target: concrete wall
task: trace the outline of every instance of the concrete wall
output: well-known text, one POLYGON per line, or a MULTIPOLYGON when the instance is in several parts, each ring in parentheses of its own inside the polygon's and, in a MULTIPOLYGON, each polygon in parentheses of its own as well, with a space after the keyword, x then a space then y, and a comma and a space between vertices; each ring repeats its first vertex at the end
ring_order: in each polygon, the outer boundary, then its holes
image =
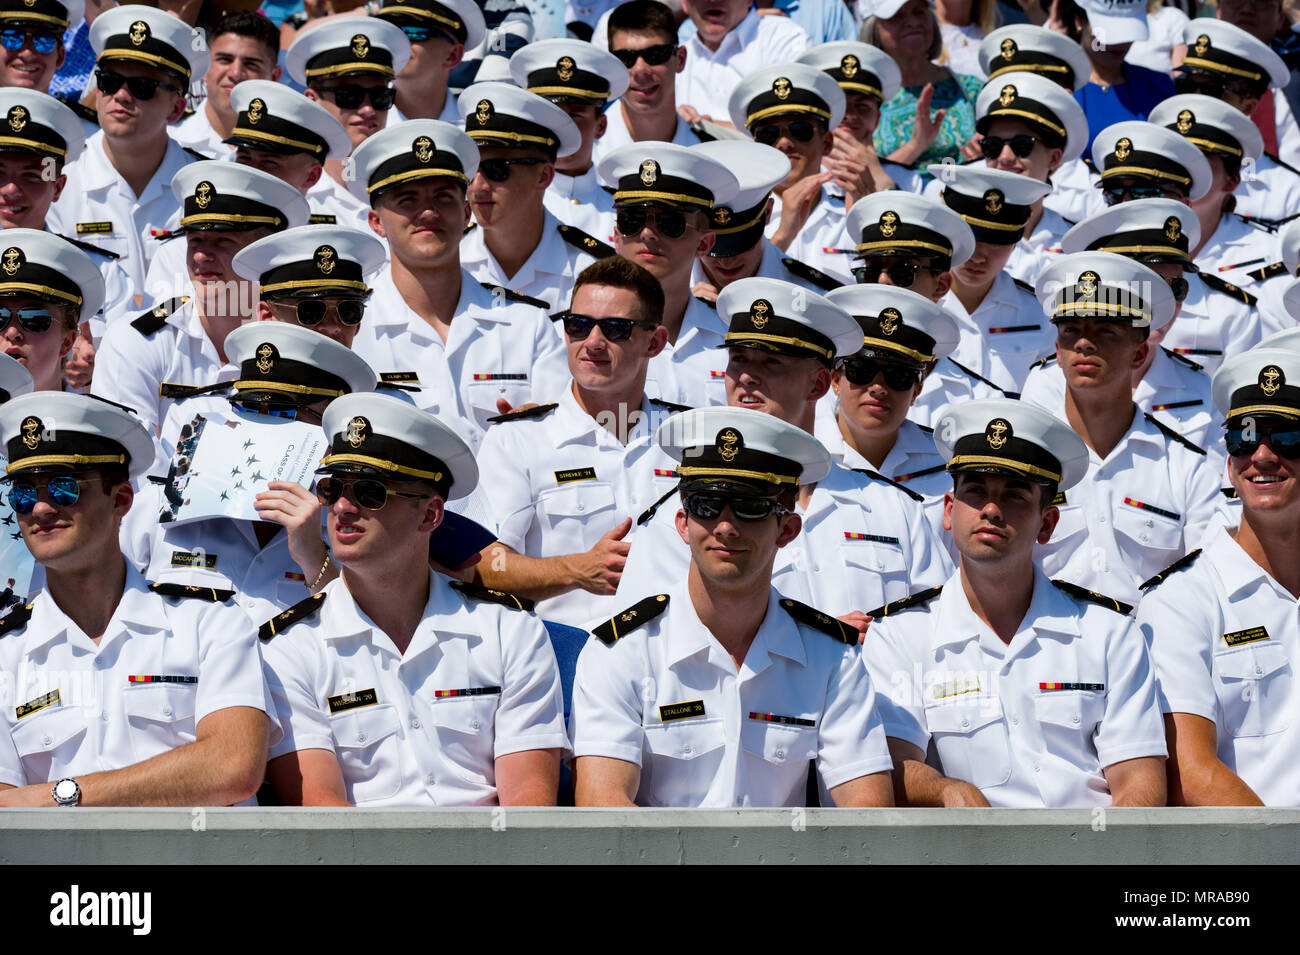
POLYGON ((0 862, 53 864, 206 863, 491 863, 495 862, 596 863, 922 863, 1295 864, 1300 858, 1300 810, 1257 809, 1059 810, 585 810, 563 809, 356 810, 340 809, 52 809, 0 810, 0 862))

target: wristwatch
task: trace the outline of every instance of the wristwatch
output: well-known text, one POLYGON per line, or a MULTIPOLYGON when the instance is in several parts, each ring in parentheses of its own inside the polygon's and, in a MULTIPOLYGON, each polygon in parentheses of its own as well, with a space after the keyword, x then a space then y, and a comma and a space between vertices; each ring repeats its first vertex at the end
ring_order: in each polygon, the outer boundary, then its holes
POLYGON ((57 782, 52 790, 52 797, 57 806, 78 806, 81 794, 81 789, 74 778, 66 778, 57 782))

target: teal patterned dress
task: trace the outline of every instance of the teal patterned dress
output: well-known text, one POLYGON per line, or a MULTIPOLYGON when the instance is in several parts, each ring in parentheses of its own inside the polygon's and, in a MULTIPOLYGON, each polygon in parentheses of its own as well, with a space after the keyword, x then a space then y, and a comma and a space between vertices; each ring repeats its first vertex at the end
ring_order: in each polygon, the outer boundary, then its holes
MULTIPOLYGON (((960 162, 960 146, 968 141, 975 132, 975 103, 983 83, 975 76, 949 73, 950 78, 935 84, 931 105, 932 113, 941 108, 947 110, 938 135, 915 164, 917 171, 924 175, 926 165, 950 157, 960 162)), ((874 146, 881 159, 909 142, 915 124, 917 100, 924 89, 924 85, 904 87, 881 109, 881 117, 874 135, 874 146)))

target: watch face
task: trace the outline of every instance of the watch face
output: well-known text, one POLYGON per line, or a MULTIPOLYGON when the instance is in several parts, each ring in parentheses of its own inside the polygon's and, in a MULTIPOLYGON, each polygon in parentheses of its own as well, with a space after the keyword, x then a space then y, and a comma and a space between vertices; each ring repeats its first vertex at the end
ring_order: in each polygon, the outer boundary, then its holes
POLYGON ((59 781, 56 785, 54 791, 55 798, 59 800, 68 800, 76 798, 79 793, 79 788, 76 782, 70 779, 65 779, 59 781))

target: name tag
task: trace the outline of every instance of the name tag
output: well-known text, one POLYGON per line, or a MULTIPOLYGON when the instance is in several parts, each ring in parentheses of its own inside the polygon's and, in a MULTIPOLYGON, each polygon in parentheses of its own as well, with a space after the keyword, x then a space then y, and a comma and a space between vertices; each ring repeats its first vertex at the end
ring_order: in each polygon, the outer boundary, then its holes
POLYGON ((76 231, 78 235, 97 234, 106 234, 114 232, 113 224, 109 221, 104 221, 100 222, 88 222, 76 224, 76 231))
POLYGON ((1037 685, 1040 691, 1082 691, 1099 692, 1105 690, 1105 684, 1079 683, 1055 682, 1041 682, 1037 685))
POLYGON ((702 699, 674 704, 662 705, 658 707, 661 721, 665 723, 673 721, 698 717, 705 715, 705 707, 702 699))
POLYGON ((1264 625, 1251 628, 1224 634, 1222 635, 1226 645, 1232 647, 1254 642, 1271 639, 1264 625))
POLYGON ((328 697, 327 702, 330 714, 334 714, 356 708, 375 704, 378 702, 375 688, 370 688, 352 693, 328 697))
POLYGON ((1062 506, 1067 504, 1067 500, 1065 492, 1061 491, 1058 491, 1050 503, 1054 506, 1062 506))
POLYGON ((785 725, 800 726, 815 726, 815 720, 769 713, 750 712, 747 717, 751 720, 767 722, 773 722, 785 725))
POLYGON ((593 467, 581 468, 555 471, 554 476, 557 484, 561 484, 592 479, 596 479, 596 473, 593 467))
POLYGON ((337 216, 330 214, 311 214, 309 217, 309 224, 326 224, 333 225, 337 223, 337 216))
POLYGON ((981 686, 979 678, 964 677, 945 682, 935 686, 933 692, 933 698, 937 700, 972 693, 979 693, 981 686))
POLYGON ((201 567, 205 569, 216 569, 218 561, 218 556, 214 554, 205 554, 181 551, 176 551, 171 556, 170 563, 171 567, 201 567))
POLYGON ((47 707, 61 703, 60 691, 56 689, 15 708, 16 718, 20 719, 24 717, 47 707))

